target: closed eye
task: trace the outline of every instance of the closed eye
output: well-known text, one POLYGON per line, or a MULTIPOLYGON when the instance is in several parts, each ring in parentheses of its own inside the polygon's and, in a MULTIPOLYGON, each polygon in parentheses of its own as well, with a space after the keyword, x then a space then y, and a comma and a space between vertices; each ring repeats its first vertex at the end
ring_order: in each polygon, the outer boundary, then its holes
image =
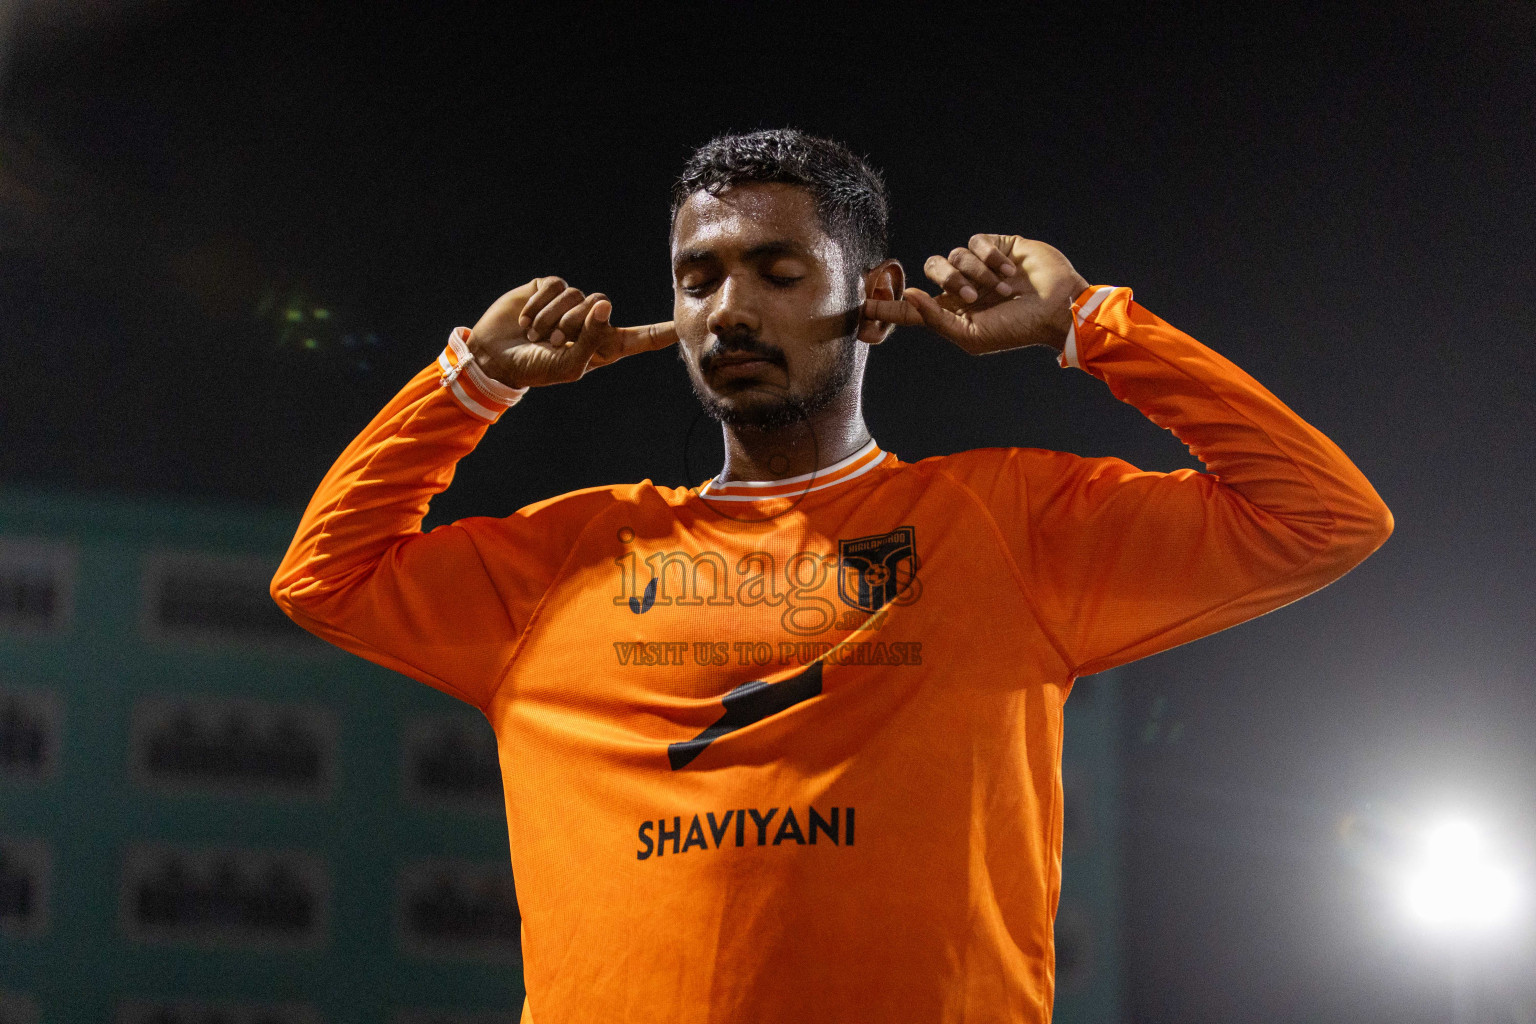
MULTIPOLYGON (((717 282, 714 278, 700 282, 683 284, 679 285, 680 290, 685 294, 691 296, 702 296, 714 288, 717 282)), ((791 287, 803 280, 804 276, 793 276, 762 274, 763 279, 769 282, 775 288, 786 289, 791 287)))

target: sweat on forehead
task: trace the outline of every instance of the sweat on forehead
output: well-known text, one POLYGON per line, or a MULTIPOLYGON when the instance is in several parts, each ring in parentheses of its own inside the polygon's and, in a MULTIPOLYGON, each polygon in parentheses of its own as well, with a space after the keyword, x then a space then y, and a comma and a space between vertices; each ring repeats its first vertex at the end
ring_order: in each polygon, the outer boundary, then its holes
POLYGON ((836 269, 846 262, 841 244, 827 233, 816 214, 814 201, 803 188, 775 183, 741 185, 716 194, 701 190, 688 198, 678 210, 672 229, 673 264, 730 256, 749 259, 781 255, 816 259, 836 269))

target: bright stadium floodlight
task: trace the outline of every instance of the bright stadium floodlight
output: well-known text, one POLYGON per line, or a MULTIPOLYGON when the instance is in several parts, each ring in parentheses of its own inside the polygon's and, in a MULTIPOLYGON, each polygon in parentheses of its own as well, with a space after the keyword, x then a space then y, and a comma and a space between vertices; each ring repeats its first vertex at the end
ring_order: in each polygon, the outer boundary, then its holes
POLYGON ((1478 1010, 1509 969, 1509 955, 1521 934, 1529 931, 1528 887, 1522 871, 1517 872, 1513 852, 1498 851, 1487 830, 1465 814, 1447 814, 1426 818, 1415 828, 1396 810, 1345 819, 1342 832, 1351 848, 1379 879, 1393 883, 1402 921, 1424 935, 1434 950, 1435 962, 1449 968, 1451 1020, 1456 1024, 1477 1024, 1484 1019, 1478 1010))
POLYGON ((1517 917, 1522 894, 1514 870, 1492 851, 1482 830, 1465 819, 1445 819, 1429 825, 1421 834, 1415 858, 1407 867, 1403 877, 1406 906, 1412 917, 1430 930, 1464 937, 1492 932, 1512 923, 1517 917))

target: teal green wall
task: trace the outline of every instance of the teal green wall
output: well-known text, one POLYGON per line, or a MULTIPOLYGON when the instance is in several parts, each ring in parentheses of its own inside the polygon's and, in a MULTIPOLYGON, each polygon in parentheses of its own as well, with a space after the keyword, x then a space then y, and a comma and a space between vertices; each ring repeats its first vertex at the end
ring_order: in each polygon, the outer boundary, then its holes
MULTIPOLYGON (((0 536, 68 540, 78 553, 72 621, 63 632, 33 636, 0 633, 0 691, 50 691, 63 707, 62 744, 53 776, 40 781, 0 779, 0 837, 43 840, 52 851, 47 927, 39 937, 0 934, 0 993, 29 998, 46 1024, 112 1021, 125 1000, 308 1004, 328 1024, 385 1024, 403 1007, 513 1011, 522 1001, 520 969, 514 964, 412 957, 397 942, 395 880, 403 865, 428 857, 507 863, 507 838, 501 813, 421 808, 401 793, 401 739, 410 721, 421 715, 460 715, 489 731, 480 715, 441 694, 317 642, 295 627, 292 645, 191 644, 148 638, 140 622, 145 558, 167 551, 256 556, 275 565, 296 524, 296 512, 9 490, 0 490, 0 536), (151 842, 198 848, 304 849, 324 859, 331 883, 325 945, 313 950, 267 951, 134 942, 122 930, 119 906, 124 854, 130 844, 151 842), (129 772, 131 711, 137 699, 184 694, 326 706, 333 713, 338 741, 331 792, 321 797, 156 791, 136 783, 129 772)), ((1119 1020, 1117 698, 1111 674, 1081 681, 1068 704, 1066 762, 1072 811, 1066 843, 1061 928, 1070 928, 1079 967, 1058 977, 1057 1022, 1119 1020)))
POLYGON ((1054 1020, 1063 1024, 1114 1024, 1122 1019, 1122 981, 1120 839, 1122 812, 1119 784, 1120 698, 1115 671, 1078 679, 1067 702, 1063 762, 1068 827, 1064 829, 1062 894, 1057 923, 1058 958, 1057 993, 1054 1020), (1078 952, 1076 969, 1063 961, 1069 945, 1078 952))
POLYGON ((58 694, 64 706, 62 748, 54 777, 39 783, 0 783, 0 834, 44 839, 53 849, 47 932, 35 939, 0 937, 0 988, 29 995, 48 1024, 112 1021, 119 998, 310 1003, 332 1024, 386 1022, 399 1007, 515 1008, 522 1004, 521 976, 517 966, 412 959, 395 948, 395 873, 408 861, 429 856, 508 862, 504 816, 415 809, 402 799, 399 745, 407 720, 418 714, 465 714, 490 730, 478 713, 420 684, 329 648, 296 629, 298 644, 290 651, 145 642, 140 625, 140 575, 145 554, 162 549, 260 555, 276 563, 296 524, 296 516, 239 508, 189 508, 168 504, 0 491, 0 535, 72 539, 79 551, 73 622, 61 635, 0 636, 0 689, 44 689, 58 694), (305 848, 328 864, 331 887, 329 941, 314 952, 265 952, 131 944, 118 925, 121 862, 127 843, 163 841, 190 847, 305 848), (266 701, 323 704, 335 709, 340 741, 333 789, 328 799, 290 799, 264 794, 244 798, 147 792, 128 773, 130 710, 136 697, 179 693, 254 697, 266 701))

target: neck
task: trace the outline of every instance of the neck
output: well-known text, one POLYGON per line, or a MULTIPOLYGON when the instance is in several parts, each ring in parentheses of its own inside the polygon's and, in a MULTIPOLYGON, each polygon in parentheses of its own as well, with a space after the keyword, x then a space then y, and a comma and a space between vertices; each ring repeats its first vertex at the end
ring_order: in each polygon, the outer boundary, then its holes
POLYGON ((733 425, 724 425, 725 465, 719 477, 721 481, 769 481, 816 472, 845 459, 870 442, 871 436, 862 416, 860 397, 855 389, 846 401, 837 403, 803 421, 772 430, 733 425))

